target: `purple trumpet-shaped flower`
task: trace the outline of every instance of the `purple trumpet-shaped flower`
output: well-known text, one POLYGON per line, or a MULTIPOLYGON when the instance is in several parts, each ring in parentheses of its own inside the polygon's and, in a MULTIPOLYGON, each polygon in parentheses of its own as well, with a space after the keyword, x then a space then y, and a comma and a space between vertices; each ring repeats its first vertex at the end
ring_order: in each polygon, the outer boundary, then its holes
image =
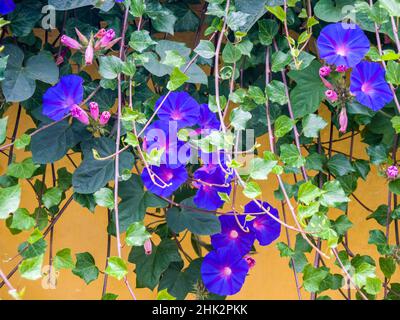
POLYGON ((194 198, 194 203, 200 208, 208 210, 215 210, 222 206, 224 202, 220 197, 218 193, 225 193, 229 195, 231 191, 230 179, 226 179, 225 174, 222 170, 219 165, 207 165, 202 167, 194 172, 194 180, 193 184, 198 190, 194 198))
POLYGON ((352 70, 350 80, 350 92, 354 95, 359 103, 366 106, 374 111, 378 111, 393 100, 393 95, 388 84, 385 79, 385 71, 379 63, 363 61, 352 70))
POLYGON ((74 105, 71 110, 71 116, 75 118, 82 123, 86 125, 90 124, 89 123, 89 117, 85 110, 84 110, 77 105, 74 105))
POLYGON ((255 239, 255 234, 252 232, 246 232, 242 230, 238 224, 239 223, 243 226, 245 223, 245 215, 238 215, 237 217, 238 221, 237 223, 235 216, 231 214, 227 215, 221 215, 219 218, 221 225, 221 233, 217 234, 211 236, 211 242, 214 249, 223 248, 237 249, 242 256, 250 252, 255 239))
POLYGON ((110 112, 106 111, 103 111, 101 115, 99 120, 99 124, 104 126, 105 125, 108 123, 111 117, 111 116, 110 112))
POLYGON ((58 84, 48 89, 45 93, 43 97, 43 106, 42 113, 46 116, 56 121, 61 119, 70 112, 73 106, 81 103, 83 99, 83 80, 81 77, 74 75, 68 75, 61 78, 58 84))
POLYGON ((67 47, 71 49, 75 49, 78 50, 82 49, 82 46, 79 42, 72 38, 65 35, 64 34, 61 38, 61 43, 67 47))
POLYGON ((15 10, 16 5, 15 4, 13 0, 1 0, 0 5, 0 14, 5 15, 10 13, 15 10))
POLYGON ((221 124, 219 120, 217 118, 216 114, 210 110, 207 104, 203 104, 201 105, 200 106, 200 111, 199 115, 198 124, 202 130, 219 130, 221 124))
POLYGON ((209 292, 220 295, 232 295, 240 291, 245 281, 249 268, 248 264, 240 253, 234 248, 219 248, 221 249, 214 250, 208 253, 204 258, 201 268, 202 281, 209 292))
POLYGON ((100 46, 104 48, 105 47, 106 47, 114 40, 115 36, 116 35, 114 30, 113 29, 109 29, 109 31, 108 29, 102 38, 101 38, 100 42, 100 46))
POLYGON ((151 166, 150 169, 151 173, 147 168, 144 168, 141 177, 146 188, 153 193, 159 196, 166 197, 170 196, 183 184, 187 181, 188 177, 187 171, 184 166, 170 166, 163 164, 159 166, 151 166))
POLYGON ((398 166, 393 165, 391 166, 389 166, 386 171, 386 174, 389 179, 396 179, 398 177, 399 171, 397 167, 398 166))
POLYGON ((91 116, 94 120, 98 120, 99 114, 99 108, 98 103, 94 102, 90 102, 89 105, 90 112, 91 116))
POLYGON ((198 123, 199 119, 200 111, 200 106, 188 93, 184 92, 172 92, 166 99, 164 95, 157 101, 155 105, 155 109, 157 109, 165 99, 165 101, 162 106, 158 112, 158 116, 160 120, 167 122, 172 121, 176 121, 178 124, 178 129, 186 127, 190 127, 198 123))
MULTIPOLYGON (((268 245, 277 239, 280 235, 281 228, 281 224, 267 214, 261 214, 265 212, 253 201, 246 205, 244 209, 245 213, 257 213, 256 218, 251 221, 248 225, 249 229, 253 232, 260 245, 264 246, 268 245)), ((279 218, 278 210, 273 207, 266 202, 263 202, 263 207, 267 210, 274 216, 277 218, 279 218)))
POLYGON ((317 45, 321 59, 325 60, 329 63, 338 66, 353 67, 361 61, 369 50, 370 46, 370 42, 362 30, 356 24, 350 24, 336 23, 334 24, 330 24, 323 28, 317 40, 317 45))

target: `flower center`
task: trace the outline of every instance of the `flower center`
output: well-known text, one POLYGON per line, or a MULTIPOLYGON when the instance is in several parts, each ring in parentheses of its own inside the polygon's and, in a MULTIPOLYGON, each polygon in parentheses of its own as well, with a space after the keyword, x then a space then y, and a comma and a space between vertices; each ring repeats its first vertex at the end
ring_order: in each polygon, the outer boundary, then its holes
POLYGON ((342 46, 341 46, 337 48, 336 53, 341 56, 346 56, 347 52, 347 51, 346 47, 342 46))
POLYGON ((225 267, 222 272, 224 276, 229 277, 232 273, 232 271, 230 267, 225 267))
POLYGON ((237 231, 236 230, 232 230, 229 235, 231 239, 237 239, 239 235, 237 231))
POLYGON ((166 171, 163 175, 163 180, 167 181, 166 182, 170 181, 173 177, 173 172, 171 171, 166 171))
POLYGON ((369 92, 370 94, 373 89, 369 83, 364 83, 361 87, 361 91, 367 94, 368 94, 369 92))
POLYGON ((175 120, 180 120, 182 119, 182 115, 178 110, 174 110, 171 115, 172 119, 175 120))

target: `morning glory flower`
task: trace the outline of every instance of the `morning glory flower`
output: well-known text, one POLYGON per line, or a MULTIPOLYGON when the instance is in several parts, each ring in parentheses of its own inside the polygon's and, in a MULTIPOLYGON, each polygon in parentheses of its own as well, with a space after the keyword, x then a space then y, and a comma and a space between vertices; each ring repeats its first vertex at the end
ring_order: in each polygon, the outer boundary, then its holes
POLYGON ((329 63, 338 66, 353 67, 359 63, 362 60, 369 50, 370 46, 370 42, 362 30, 356 24, 350 24, 337 23, 333 24, 330 24, 323 28, 317 40, 317 45, 321 59, 325 60, 329 63))
POLYGON ((230 179, 226 179, 225 174, 222 170, 219 165, 207 165, 200 168, 194 172, 194 179, 197 180, 192 183, 198 190, 194 198, 194 203, 200 208, 208 210, 215 210, 221 207, 225 203, 220 197, 218 193, 225 193, 230 194, 231 190, 230 179))
POLYGON ((366 106, 374 111, 378 111, 393 100, 393 95, 388 84, 385 79, 385 71, 379 63, 363 61, 352 70, 350 81, 350 91, 356 98, 358 102, 366 106))
POLYGON ((170 166, 163 164, 159 166, 150 166, 153 176, 153 180, 150 176, 148 168, 144 168, 141 177, 146 188, 153 193, 159 196, 168 197, 172 195, 181 185, 187 181, 188 177, 187 171, 184 166, 170 166))
POLYGON ((1 0, 0 5, 0 14, 5 15, 10 13, 15 10, 16 5, 15 4, 13 1, 14 0, 1 0))
MULTIPOLYGON (((160 120, 167 122, 172 121, 177 121, 178 125, 178 129, 186 127, 190 127, 198 123, 200 112, 200 106, 188 93, 184 92, 172 92, 167 98, 158 112, 158 116, 160 120)), ((166 98, 163 95, 156 103, 154 108, 157 109, 162 102, 166 98)))
MULTIPOLYGON (((216 249, 220 248, 224 248, 237 249, 242 256, 243 256, 250 252, 252 248, 255 238, 255 234, 252 232, 246 232, 241 229, 238 224, 234 215, 231 213, 228 215, 221 215, 219 218, 221 225, 221 233, 217 234, 211 236, 211 242, 212 246, 216 249)), ((245 215, 238 215, 237 217, 241 225, 245 224, 245 215)))
POLYGON ((219 120, 217 118, 216 114, 210 110, 207 104, 203 104, 201 105, 200 106, 200 113, 198 123, 201 129, 210 130, 208 131, 215 130, 219 130, 221 124, 219 120))
POLYGON ((202 279, 207 290, 212 293, 224 296, 227 295, 232 295, 240 291, 245 281, 246 276, 249 270, 248 264, 241 254, 234 248, 219 248, 221 249, 214 250, 208 253, 204 258, 201 268, 202 279))
MULTIPOLYGON (((255 219, 254 219, 248 223, 248 226, 251 231, 254 232, 256 238, 259 242, 260 245, 264 246, 268 245, 277 239, 280 235, 281 227, 280 223, 272 218, 267 214, 257 214, 255 219)), ((264 211, 253 201, 245 205, 244 212, 247 213, 263 213, 264 211)), ((278 210, 273 207, 266 202, 263 202, 263 206, 265 209, 269 208, 269 212, 275 217, 279 218, 278 210)))
POLYGON ((68 75, 62 77, 58 83, 54 86, 48 89, 43 96, 43 106, 42 113, 46 116, 50 118, 55 121, 60 120, 69 113, 74 105, 78 105, 82 102, 83 98, 84 89, 83 88, 83 80, 80 76, 74 75, 68 75))

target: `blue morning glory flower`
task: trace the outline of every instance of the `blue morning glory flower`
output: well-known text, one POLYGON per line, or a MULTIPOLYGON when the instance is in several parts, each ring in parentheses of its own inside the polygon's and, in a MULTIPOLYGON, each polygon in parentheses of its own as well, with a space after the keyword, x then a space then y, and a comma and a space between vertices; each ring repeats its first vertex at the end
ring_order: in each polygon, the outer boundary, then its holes
MULTIPOLYGON (((190 127, 198 123, 199 116, 200 112, 200 107, 198 103, 186 92, 172 92, 168 97, 158 112, 158 116, 160 120, 167 122, 172 121, 177 121, 178 129, 186 127, 190 127)), ((156 110, 163 100, 164 100, 165 96, 163 96, 155 103, 155 108, 156 110)))
POLYGON ((183 184, 187 181, 188 177, 187 171, 184 166, 170 166, 163 164, 159 166, 149 166, 153 174, 154 174, 153 179, 151 178, 148 170, 144 167, 141 177, 143 182, 146 188, 151 192, 159 196, 166 197, 170 196, 183 184))
MULTIPOLYGON (((217 234, 211 236, 211 242, 212 246, 216 249, 220 248, 224 248, 237 249, 242 256, 243 256, 250 252, 255 239, 255 234, 252 232, 244 232, 239 226, 233 213, 228 215, 221 215, 219 218, 221 225, 221 233, 217 234)), ((237 217, 242 227, 245 223, 245 215, 238 215, 237 217)))
POLYGON ((234 248, 219 248, 221 249, 214 250, 208 253, 204 258, 201 268, 201 273, 203 282, 208 291, 212 293, 224 296, 227 295, 232 295, 240 291, 245 281, 249 268, 248 264, 240 253, 234 248))
POLYGON ((201 105, 200 106, 200 114, 198 122, 199 127, 204 130, 208 130, 210 131, 215 130, 219 130, 221 124, 217 117, 215 113, 210 110, 207 104, 203 104, 201 105))
POLYGON ((317 45, 321 59, 325 60, 329 63, 338 66, 354 67, 356 65, 362 60, 369 50, 370 46, 370 42, 362 30, 355 24, 334 23, 336 24, 330 24, 323 28, 317 40, 317 45))
POLYGON ((193 184, 198 190, 194 198, 194 203, 200 208, 208 210, 215 210, 221 207, 225 202, 219 196, 218 192, 230 194, 231 190, 230 179, 225 177, 225 174, 222 170, 219 165, 207 165, 200 168, 194 172, 194 180, 193 184))
POLYGON ((80 76, 74 75, 68 75, 62 77, 58 83, 54 86, 48 89, 43 96, 43 106, 42 113, 46 116, 56 121, 61 119, 70 112, 72 107, 82 102, 83 98, 84 91, 83 84, 83 80, 80 76))
POLYGON ((350 81, 350 92, 355 95, 357 101, 375 111, 382 109, 387 104, 393 100, 393 95, 388 84, 385 79, 385 71, 379 63, 363 61, 352 70, 350 81))
POLYGON ((1 0, 0 5, 0 14, 5 15, 10 13, 15 10, 16 5, 15 4, 13 1, 14 0, 1 0))
MULTIPOLYGON (((264 246, 268 245, 278 238, 279 238, 281 229, 281 224, 272 218, 267 214, 257 214, 255 219, 254 219, 248 223, 248 227, 254 234, 260 245, 264 246)), ((245 205, 244 212, 247 213, 263 213, 264 211, 253 201, 245 205)), ((269 212, 275 217, 279 218, 278 210, 273 207, 266 202, 263 202, 263 206, 265 209, 269 208, 269 212)))

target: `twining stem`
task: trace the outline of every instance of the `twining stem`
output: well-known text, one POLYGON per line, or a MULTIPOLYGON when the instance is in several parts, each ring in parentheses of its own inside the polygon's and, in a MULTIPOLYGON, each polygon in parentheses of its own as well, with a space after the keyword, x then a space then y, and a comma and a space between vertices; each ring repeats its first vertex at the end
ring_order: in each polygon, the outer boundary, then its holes
MULTIPOLYGON (((120 235, 119 216, 118 200, 119 182, 119 154, 121 135, 121 125, 122 103, 122 75, 120 72, 118 75, 118 99, 117 120, 116 147, 115 165, 114 180, 114 203, 115 225, 116 229, 117 249, 118 257, 122 260, 122 248, 120 235)), ((125 37, 128 25, 129 9, 128 5, 125 10, 124 19, 121 38, 121 42, 119 56, 122 61, 124 57, 125 37)), ((130 285, 126 276, 125 275, 124 281, 133 299, 136 300, 136 297, 130 285)))
MULTIPOLYGON (((110 256, 111 252, 111 234, 107 232, 107 245, 105 269, 108 267, 108 260, 110 256)), ((106 272, 104 275, 103 287, 102 292, 102 298, 107 293, 108 275, 106 272)), ((111 213, 109 209, 107 211, 108 224, 110 224, 111 220, 111 213)))
MULTIPOLYGON (((19 126, 20 118, 21 116, 22 106, 23 105, 19 104, 14 128, 11 140, 11 142, 10 146, 11 146, 8 157, 8 165, 10 165, 12 163, 13 159, 13 155, 14 147, 13 145, 15 142, 19 126)), ((3 150, 2 147, 1 150, 3 150)))

